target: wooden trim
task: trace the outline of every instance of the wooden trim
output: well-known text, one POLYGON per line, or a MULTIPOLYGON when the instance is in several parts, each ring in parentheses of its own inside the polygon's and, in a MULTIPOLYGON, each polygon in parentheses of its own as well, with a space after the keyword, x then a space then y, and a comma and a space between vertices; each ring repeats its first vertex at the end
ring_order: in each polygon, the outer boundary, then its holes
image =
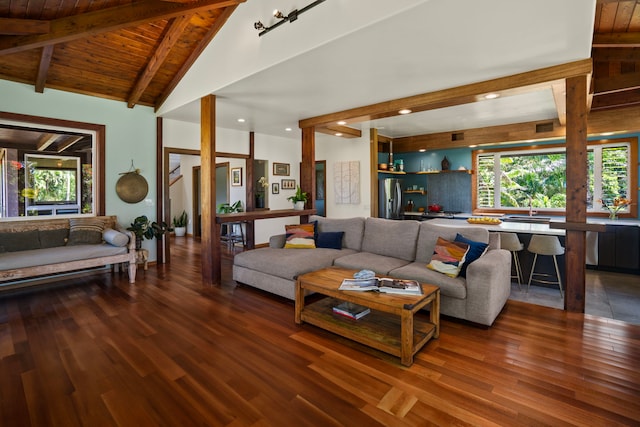
POLYGON ((308 199, 304 207, 308 208, 315 209, 316 188, 315 187, 316 176, 315 167, 315 128, 311 127, 302 129, 301 156, 300 181, 300 188, 309 195, 310 200, 308 199))
POLYGON ((49 45, 42 48, 36 80, 35 87, 35 91, 39 93, 43 93, 45 86, 53 52, 54 45, 49 45))
MULTIPOLYGON (((164 188, 169 188, 168 175, 159 172, 163 170, 163 117, 157 117, 156 122, 156 175, 155 179, 156 183, 156 216, 158 222, 164 221, 170 225, 170 221, 165 220, 169 217, 166 212, 166 207, 169 203, 165 201, 164 192, 164 188)), ((157 264, 170 263, 170 248, 168 234, 156 239, 157 264)))
POLYGON ((100 216, 104 216, 106 211, 105 174, 106 127, 105 125, 59 119, 0 111, 0 119, 27 123, 34 126, 43 125, 80 129, 94 132, 96 136, 94 149, 96 156, 96 162, 92 165, 93 169, 94 183, 96 190, 94 205, 95 210, 94 214, 100 216))
POLYGON ((156 112, 169 96, 191 67, 229 18, 238 6, 238 4, 234 4, 223 9, 223 10, 214 22, 212 27, 210 28, 196 47, 191 53, 171 80, 164 89, 162 93, 157 99, 154 106, 156 112))
POLYGON ((40 34, 45 34, 49 32, 51 27, 50 21, 46 20, 26 19, 0 17, 0 35, 17 35, 40 34))

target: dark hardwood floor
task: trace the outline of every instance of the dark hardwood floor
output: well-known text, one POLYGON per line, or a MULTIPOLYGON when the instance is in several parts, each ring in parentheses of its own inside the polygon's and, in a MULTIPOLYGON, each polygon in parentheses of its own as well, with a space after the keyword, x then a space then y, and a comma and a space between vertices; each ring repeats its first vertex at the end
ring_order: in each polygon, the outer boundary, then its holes
POLYGON ((309 325, 295 326, 293 303, 231 282, 231 254, 224 258, 222 286, 204 287, 200 280, 199 242, 181 238, 172 247, 172 263, 139 271, 136 285, 129 284, 125 275, 105 273, 71 279, 25 294, 0 297, 0 426, 372 426, 476 425, 526 426, 604 426, 640 424, 640 327, 609 319, 566 313, 560 310, 510 301, 491 329, 443 318, 440 338, 425 345, 410 368, 403 367, 397 359, 340 338, 309 325))

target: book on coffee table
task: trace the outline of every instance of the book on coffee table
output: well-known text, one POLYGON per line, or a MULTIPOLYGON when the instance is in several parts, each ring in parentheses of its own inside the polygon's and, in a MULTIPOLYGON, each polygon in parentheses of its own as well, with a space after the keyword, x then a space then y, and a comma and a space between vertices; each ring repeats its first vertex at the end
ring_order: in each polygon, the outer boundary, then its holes
POLYGON ((339 288, 340 290, 357 291, 376 291, 384 293, 412 295, 422 295, 423 293, 421 285, 417 281, 413 280, 373 277, 375 278, 361 279, 355 279, 347 278, 343 280, 339 288))
POLYGON ((370 313, 371 312, 370 308, 360 305, 345 301, 333 307, 333 312, 342 316, 357 320, 370 313))

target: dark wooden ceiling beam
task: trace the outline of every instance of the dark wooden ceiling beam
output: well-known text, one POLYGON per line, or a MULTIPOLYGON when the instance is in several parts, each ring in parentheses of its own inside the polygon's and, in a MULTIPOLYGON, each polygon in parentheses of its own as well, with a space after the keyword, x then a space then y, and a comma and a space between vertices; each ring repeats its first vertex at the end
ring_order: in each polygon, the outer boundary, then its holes
POLYGON ((174 18, 168 25, 169 28, 166 30, 161 41, 158 45, 153 54, 147 63, 145 69, 140 75, 128 99, 128 107, 133 108, 140 98, 164 62, 172 48, 179 39, 182 33, 189 23, 193 15, 191 14, 174 18))
POLYGON ((156 112, 164 102, 200 55, 233 13, 238 5, 236 4, 224 9, 216 19, 214 23, 185 61, 169 83, 165 88, 163 92, 156 101, 155 106, 156 112))
POLYGON ((51 21, 51 29, 49 33, 40 35, 14 36, 7 36, 0 38, 0 55, 15 53, 58 43, 66 42, 82 38, 88 35, 94 35, 164 19, 169 19, 195 12, 233 6, 246 0, 202 0, 188 3, 159 2, 155 0, 143 0, 115 7, 62 18, 51 21))
POLYGON ((43 93, 45 87, 52 56, 54 47, 56 45, 49 45, 43 47, 39 64, 37 76, 35 86, 35 91, 39 93, 43 93))
POLYGON ((592 107, 592 111, 595 111, 609 109, 616 109, 633 106, 640 105, 640 89, 631 90, 622 92, 616 92, 594 96, 592 107))
POLYGON ((47 34, 50 30, 50 21, 42 20, 7 18, 0 17, 0 35, 18 35, 41 34, 47 34))
POLYGON ((627 61, 632 62, 640 61, 640 48, 630 46, 625 48, 618 47, 606 48, 594 48, 592 52, 592 57, 595 62, 627 61))
POLYGON ((594 37, 592 45, 593 48, 613 48, 620 47, 624 48, 635 47, 640 47, 640 32, 625 32, 621 33, 612 33, 594 34, 594 37))
POLYGON ((632 73, 626 73, 611 77, 598 78, 594 80, 594 91, 595 95, 599 95, 624 91, 632 90, 640 88, 640 72, 636 72, 632 73))

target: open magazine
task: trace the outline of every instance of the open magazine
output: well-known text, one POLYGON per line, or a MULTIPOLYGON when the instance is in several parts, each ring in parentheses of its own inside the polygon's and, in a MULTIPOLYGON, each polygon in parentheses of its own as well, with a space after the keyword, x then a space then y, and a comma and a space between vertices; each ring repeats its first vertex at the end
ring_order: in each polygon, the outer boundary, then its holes
POLYGON ((343 280, 339 288, 340 290, 357 291, 375 291, 393 294, 420 295, 424 294, 418 281, 410 280, 374 277, 374 278, 361 279, 347 278, 343 280))

